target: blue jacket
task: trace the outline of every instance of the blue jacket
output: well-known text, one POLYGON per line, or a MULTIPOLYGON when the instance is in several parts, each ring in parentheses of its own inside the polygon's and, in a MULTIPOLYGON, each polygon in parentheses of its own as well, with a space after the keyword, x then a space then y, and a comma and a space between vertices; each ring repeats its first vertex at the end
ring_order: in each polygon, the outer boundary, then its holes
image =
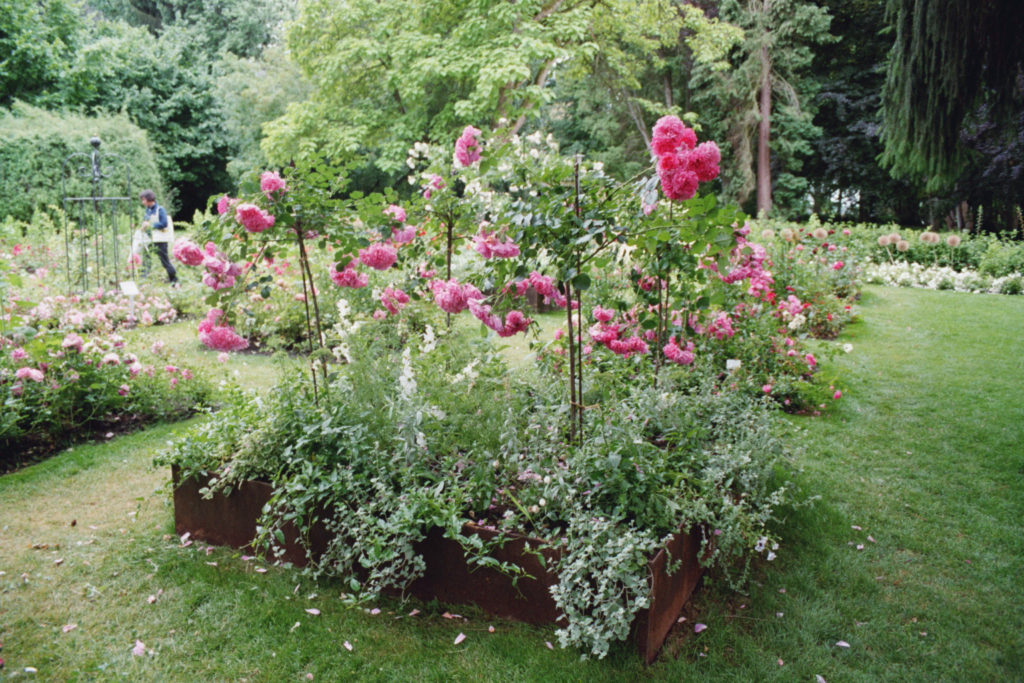
POLYGON ((155 202, 151 207, 146 208, 145 213, 144 220, 148 221, 155 215, 157 220, 153 222, 153 228, 162 230, 167 228, 168 224, 167 214, 164 208, 155 202))

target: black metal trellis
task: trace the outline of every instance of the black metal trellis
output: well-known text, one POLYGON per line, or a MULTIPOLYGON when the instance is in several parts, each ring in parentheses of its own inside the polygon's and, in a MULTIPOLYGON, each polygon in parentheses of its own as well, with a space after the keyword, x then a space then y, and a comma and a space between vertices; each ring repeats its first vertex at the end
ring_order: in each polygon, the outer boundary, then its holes
MULTIPOLYGON (((63 162, 61 179, 64 216, 64 234, 66 277, 69 291, 85 291, 91 287, 119 286, 123 255, 127 258, 130 253, 132 205, 130 168, 126 160, 119 154, 100 151, 101 141, 97 136, 89 139, 93 149, 91 153, 72 153, 63 162), (124 192, 124 196, 103 196, 104 179, 116 180, 119 174, 105 172, 104 166, 107 162, 115 170, 120 170, 120 182, 116 186, 124 192), (68 181, 76 177, 84 179, 88 184, 89 196, 69 196, 68 181), (75 165, 79 159, 88 161, 80 165, 75 165)), ((78 181, 77 186, 82 187, 83 183, 78 181)))

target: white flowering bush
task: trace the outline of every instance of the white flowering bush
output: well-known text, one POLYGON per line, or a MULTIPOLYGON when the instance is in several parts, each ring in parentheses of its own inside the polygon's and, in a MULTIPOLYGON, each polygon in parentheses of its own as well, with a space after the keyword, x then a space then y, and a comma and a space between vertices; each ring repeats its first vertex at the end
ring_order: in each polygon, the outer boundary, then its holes
POLYGON ((926 266, 919 263, 908 263, 901 260, 890 263, 868 264, 864 272, 864 278, 866 283, 903 287, 916 287, 937 290, 951 290, 961 292, 992 293, 997 294, 1021 294, 1024 283, 1024 274, 1014 273, 999 277, 988 276, 978 271, 970 270, 957 271, 947 266, 926 266))

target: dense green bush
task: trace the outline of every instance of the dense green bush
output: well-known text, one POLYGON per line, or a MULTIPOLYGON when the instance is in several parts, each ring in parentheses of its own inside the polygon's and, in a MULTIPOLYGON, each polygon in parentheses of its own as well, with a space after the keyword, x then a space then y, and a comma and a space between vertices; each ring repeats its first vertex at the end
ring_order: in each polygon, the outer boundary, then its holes
MULTIPOLYGON (((99 136, 103 142, 102 151, 121 154, 129 164, 131 173, 131 187, 127 187, 116 168, 105 168, 111 175, 104 188, 104 193, 131 197, 140 188, 153 188, 162 200, 166 195, 165 186, 157 166, 156 154, 145 132, 122 115, 90 117, 79 115, 48 112, 22 103, 15 103, 9 112, 0 110, 0 219, 11 217, 25 221, 31 220, 36 211, 50 205, 60 206, 62 198, 61 178, 63 162, 71 153, 91 153, 89 138, 99 136)), ((68 190, 81 196, 90 194, 88 182, 76 177, 68 183, 68 190)))

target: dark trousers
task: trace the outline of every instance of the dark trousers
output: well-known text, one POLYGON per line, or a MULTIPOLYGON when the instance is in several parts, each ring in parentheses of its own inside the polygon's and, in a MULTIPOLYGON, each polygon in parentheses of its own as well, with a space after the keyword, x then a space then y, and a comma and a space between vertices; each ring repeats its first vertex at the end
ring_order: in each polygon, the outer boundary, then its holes
POLYGON ((157 249, 160 261, 168 275, 169 281, 172 284, 177 282, 176 271, 168 256, 168 243, 164 242, 154 242, 154 245, 157 249))

